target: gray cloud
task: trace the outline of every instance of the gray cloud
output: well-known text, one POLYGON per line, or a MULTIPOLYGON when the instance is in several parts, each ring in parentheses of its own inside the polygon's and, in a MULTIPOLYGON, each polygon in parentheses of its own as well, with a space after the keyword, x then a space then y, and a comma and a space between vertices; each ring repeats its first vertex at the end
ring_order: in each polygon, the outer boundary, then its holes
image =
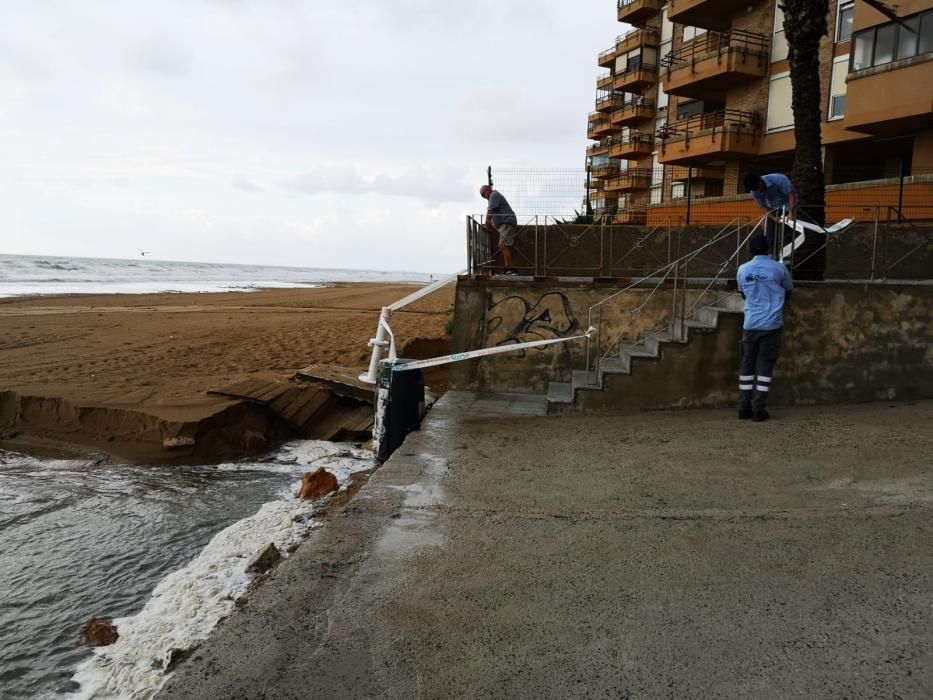
POLYGON ((109 255, 126 243, 127 233, 162 240, 159 254, 182 259, 193 256, 288 263, 301 258, 322 266, 372 266, 432 270, 460 268, 462 261, 462 212, 482 208, 475 191, 489 163, 497 167, 576 167, 583 157, 586 117, 595 93, 596 56, 620 30, 607 0, 477 0, 467 3, 412 0, 330 3, 302 0, 163 0, 159 3, 49 0, 17 4, 0 25, 0 158, 4 164, 0 203, 0 225, 6 249, 25 253, 109 255), (417 257, 430 241, 431 259, 417 257))

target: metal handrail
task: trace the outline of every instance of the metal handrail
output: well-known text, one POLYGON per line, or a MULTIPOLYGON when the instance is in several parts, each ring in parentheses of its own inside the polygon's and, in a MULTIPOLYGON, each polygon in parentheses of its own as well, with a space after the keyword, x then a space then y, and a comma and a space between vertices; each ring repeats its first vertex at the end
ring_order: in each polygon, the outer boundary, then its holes
POLYGON ((614 81, 629 74, 641 71, 652 73, 657 73, 658 69, 658 66, 654 64, 639 63, 638 65, 627 68, 623 71, 615 73, 614 81))
POLYGON ((661 60, 661 67, 666 68, 669 75, 676 65, 688 62, 692 64, 712 54, 721 55, 735 51, 758 56, 766 56, 770 50, 770 36, 741 29, 734 29, 729 32, 708 32, 684 44, 679 49, 668 52, 661 60))
POLYGON ((673 260, 666 265, 620 289, 590 307, 588 311, 588 325, 596 329, 596 353, 592 354, 591 339, 587 337, 586 358, 586 382, 590 386, 590 373, 594 372, 598 383, 601 364, 614 349, 622 349, 621 340, 639 316, 641 312, 665 282, 673 275, 674 290, 672 321, 662 329, 654 329, 645 333, 639 342, 630 345, 637 345, 649 337, 673 329, 678 320, 676 311, 679 300, 681 308, 679 319, 681 327, 677 338, 684 338, 684 325, 687 315, 695 311, 700 302, 737 257, 749 239, 765 220, 763 216, 743 240, 738 236, 739 242, 732 254, 720 265, 716 273, 694 302, 689 311, 685 313, 686 277, 687 265, 707 249, 741 230, 741 218, 736 218, 711 239, 697 248, 673 260), (603 354, 601 341, 602 329, 602 310, 607 304, 620 295, 655 279, 657 281, 645 299, 636 307, 630 311, 630 319, 609 344, 607 350, 603 354), (679 291, 677 285, 678 279, 683 279, 683 286, 679 291), (590 364, 591 354, 595 361, 591 369, 590 364), (678 300, 678 292, 683 296, 678 300))
POLYGON ((649 25, 642 27, 636 27, 616 36, 616 48, 617 50, 619 45, 640 34, 649 35, 660 37, 660 32, 658 28, 654 26, 649 25))
POLYGON ((758 130, 761 126, 761 118, 757 113, 738 110, 727 109, 719 111, 697 114, 684 119, 667 124, 657 131, 657 137, 663 141, 673 137, 688 136, 699 131, 735 129, 748 126, 758 130))

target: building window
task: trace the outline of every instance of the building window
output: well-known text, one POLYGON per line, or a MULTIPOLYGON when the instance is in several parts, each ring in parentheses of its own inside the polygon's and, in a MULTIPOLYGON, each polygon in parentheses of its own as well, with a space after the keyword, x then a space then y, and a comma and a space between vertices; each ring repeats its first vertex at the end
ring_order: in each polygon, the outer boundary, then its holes
POLYGON ((658 84, 657 107, 658 111, 666 110, 668 103, 668 97, 667 93, 663 90, 663 86, 660 80, 658 84))
POLYGON ((652 188, 659 188, 662 186, 663 182, 664 167, 660 165, 658 153, 656 151, 652 157, 652 163, 651 184, 652 188))
POLYGON ((671 195, 672 199, 679 199, 685 197, 685 185, 683 182, 679 182, 672 185, 672 190, 671 195))
POLYGON ((766 126, 767 131, 775 131, 790 128, 794 125, 792 106, 792 91, 789 71, 772 76, 769 87, 769 95, 766 126))
POLYGON ((779 5, 775 3, 775 18, 773 32, 773 37, 771 55, 771 61, 774 62, 785 60, 788 56, 788 46, 785 35, 784 28, 784 17, 783 12, 779 5))
POLYGON ((908 58, 933 52, 933 10, 928 10, 922 14, 859 31, 853 34, 854 47, 851 56, 851 72, 887 64, 897 59, 908 58))
POLYGON ((668 11, 666 7, 662 10, 661 33, 660 38, 662 43, 668 42, 672 41, 673 35, 673 23, 668 18, 668 11))
POLYGON ((917 55, 920 24, 920 17, 913 17, 899 26, 896 56, 897 60, 912 57, 917 55))
POLYGON ((708 31, 704 28, 702 28, 687 26, 685 25, 683 28, 683 33, 682 40, 685 42, 690 41, 706 33, 708 31))
POLYGON ((705 103, 701 100, 694 100, 696 101, 683 102, 679 102, 677 106, 677 120, 687 119, 692 116, 698 115, 704 113, 705 109, 705 103))
POLYGON ((854 1, 852 2, 843 2, 839 4, 836 32, 836 42, 839 43, 850 41, 852 35, 854 11, 854 1))
POLYGON ((848 70, 848 66, 849 56, 845 55, 834 59, 832 69, 830 92, 829 119, 832 120, 844 117, 846 104, 846 77, 848 70))

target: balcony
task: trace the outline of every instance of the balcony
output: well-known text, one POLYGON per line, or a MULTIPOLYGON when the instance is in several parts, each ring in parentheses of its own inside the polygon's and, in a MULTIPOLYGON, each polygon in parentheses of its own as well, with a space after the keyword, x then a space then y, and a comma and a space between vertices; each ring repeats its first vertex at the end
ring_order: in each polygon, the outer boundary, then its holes
POLYGON ((622 225, 645 225, 647 218, 647 211, 644 209, 623 209, 615 214, 612 218, 612 223, 622 225))
POLYGON ((611 191, 622 192, 629 192, 650 189, 651 185, 652 173, 651 169, 631 169, 612 178, 606 181, 606 189, 611 191))
POLYGON ((598 56, 597 64, 601 67, 608 68, 613 68, 617 52, 616 47, 614 44, 613 47, 602 52, 598 56))
POLYGON ((623 107, 626 101, 626 97, 624 93, 607 93, 597 97, 595 105, 596 111, 607 113, 623 107))
POLYGON ((656 84, 658 79, 657 70, 657 66, 645 64, 641 64, 616 74, 613 83, 613 90, 638 93, 650 86, 656 84))
POLYGON ((634 49, 642 47, 657 47, 660 42, 660 34, 657 27, 651 26, 632 29, 625 33, 621 34, 617 37, 615 49, 618 54, 625 53, 634 49))
POLYGON ((617 0, 617 21, 637 25, 658 14, 661 10, 662 0, 617 0))
POLYGON ((609 142, 611 137, 603 139, 591 145, 587 149, 587 155, 592 157, 595 156, 606 155, 609 150, 609 142))
POLYGON ((716 112, 697 115, 666 125, 659 133, 659 163, 667 165, 699 166, 726 158, 741 158, 757 155, 761 139, 761 120, 757 114, 735 110, 725 110, 716 112))
POLYGON ((727 91, 750 80, 757 80, 766 76, 770 68, 769 58, 770 36, 739 30, 724 34, 707 33, 663 57, 661 73, 663 88, 666 93, 691 98, 723 101, 727 91))
POLYGON ((668 7, 668 17, 670 21, 680 23, 685 25, 699 27, 714 31, 725 31, 731 27, 733 15, 750 4, 745 0, 669 0, 668 7))
POLYGON ((631 126, 642 121, 651 120, 656 117, 656 101, 645 98, 640 98, 626 102, 620 107, 610 113, 611 123, 613 127, 631 126))
POLYGON ((597 78, 597 90, 607 90, 611 89, 612 84, 614 77, 611 72, 606 74, 602 75, 597 78))
POLYGON ((614 163, 604 164, 592 166, 590 173, 591 177, 595 179, 604 180, 618 175, 619 171, 619 166, 618 161, 614 163))
POLYGON ((633 160, 649 156, 653 150, 654 140, 651 134, 630 130, 628 134, 621 136, 611 136, 607 138, 608 152, 609 156, 613 158, 626 159, 633 160))
POLYGON ((587 131, 588 138, 597 139, 601 137, 612 133, 618 131, 618 127, 613 126, 608 115, 600 112, 595 112, 590 115, 587 131), (595 114, 597 118, 592 118, 595 114))
POLYGON ((844 124, 846 128, 874 135, 885 136, 933 127, 933 93, 929 88, 933 83, 933 42, 921 32, 921 25, 933 29, 933 9, 904 19, 902 23, 885 23, 856 32, 853 36, 853 51, 847 81, 844 124))

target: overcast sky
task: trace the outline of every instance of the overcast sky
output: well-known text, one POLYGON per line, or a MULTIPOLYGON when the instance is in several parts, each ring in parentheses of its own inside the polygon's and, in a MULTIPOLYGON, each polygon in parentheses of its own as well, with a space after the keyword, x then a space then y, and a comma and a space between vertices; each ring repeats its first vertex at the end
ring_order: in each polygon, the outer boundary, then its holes
POLYGON ((132 257, 143 247, 162 259, 438 272, 455 271, 465 265, 463 214, 484 209, 477 192, 488 163, 496 167, 583 167, 587 114, 594 100, 597 54, 610 46, 619 30, 613 0, 342 0, 0 0, 0 253, 132 257))

